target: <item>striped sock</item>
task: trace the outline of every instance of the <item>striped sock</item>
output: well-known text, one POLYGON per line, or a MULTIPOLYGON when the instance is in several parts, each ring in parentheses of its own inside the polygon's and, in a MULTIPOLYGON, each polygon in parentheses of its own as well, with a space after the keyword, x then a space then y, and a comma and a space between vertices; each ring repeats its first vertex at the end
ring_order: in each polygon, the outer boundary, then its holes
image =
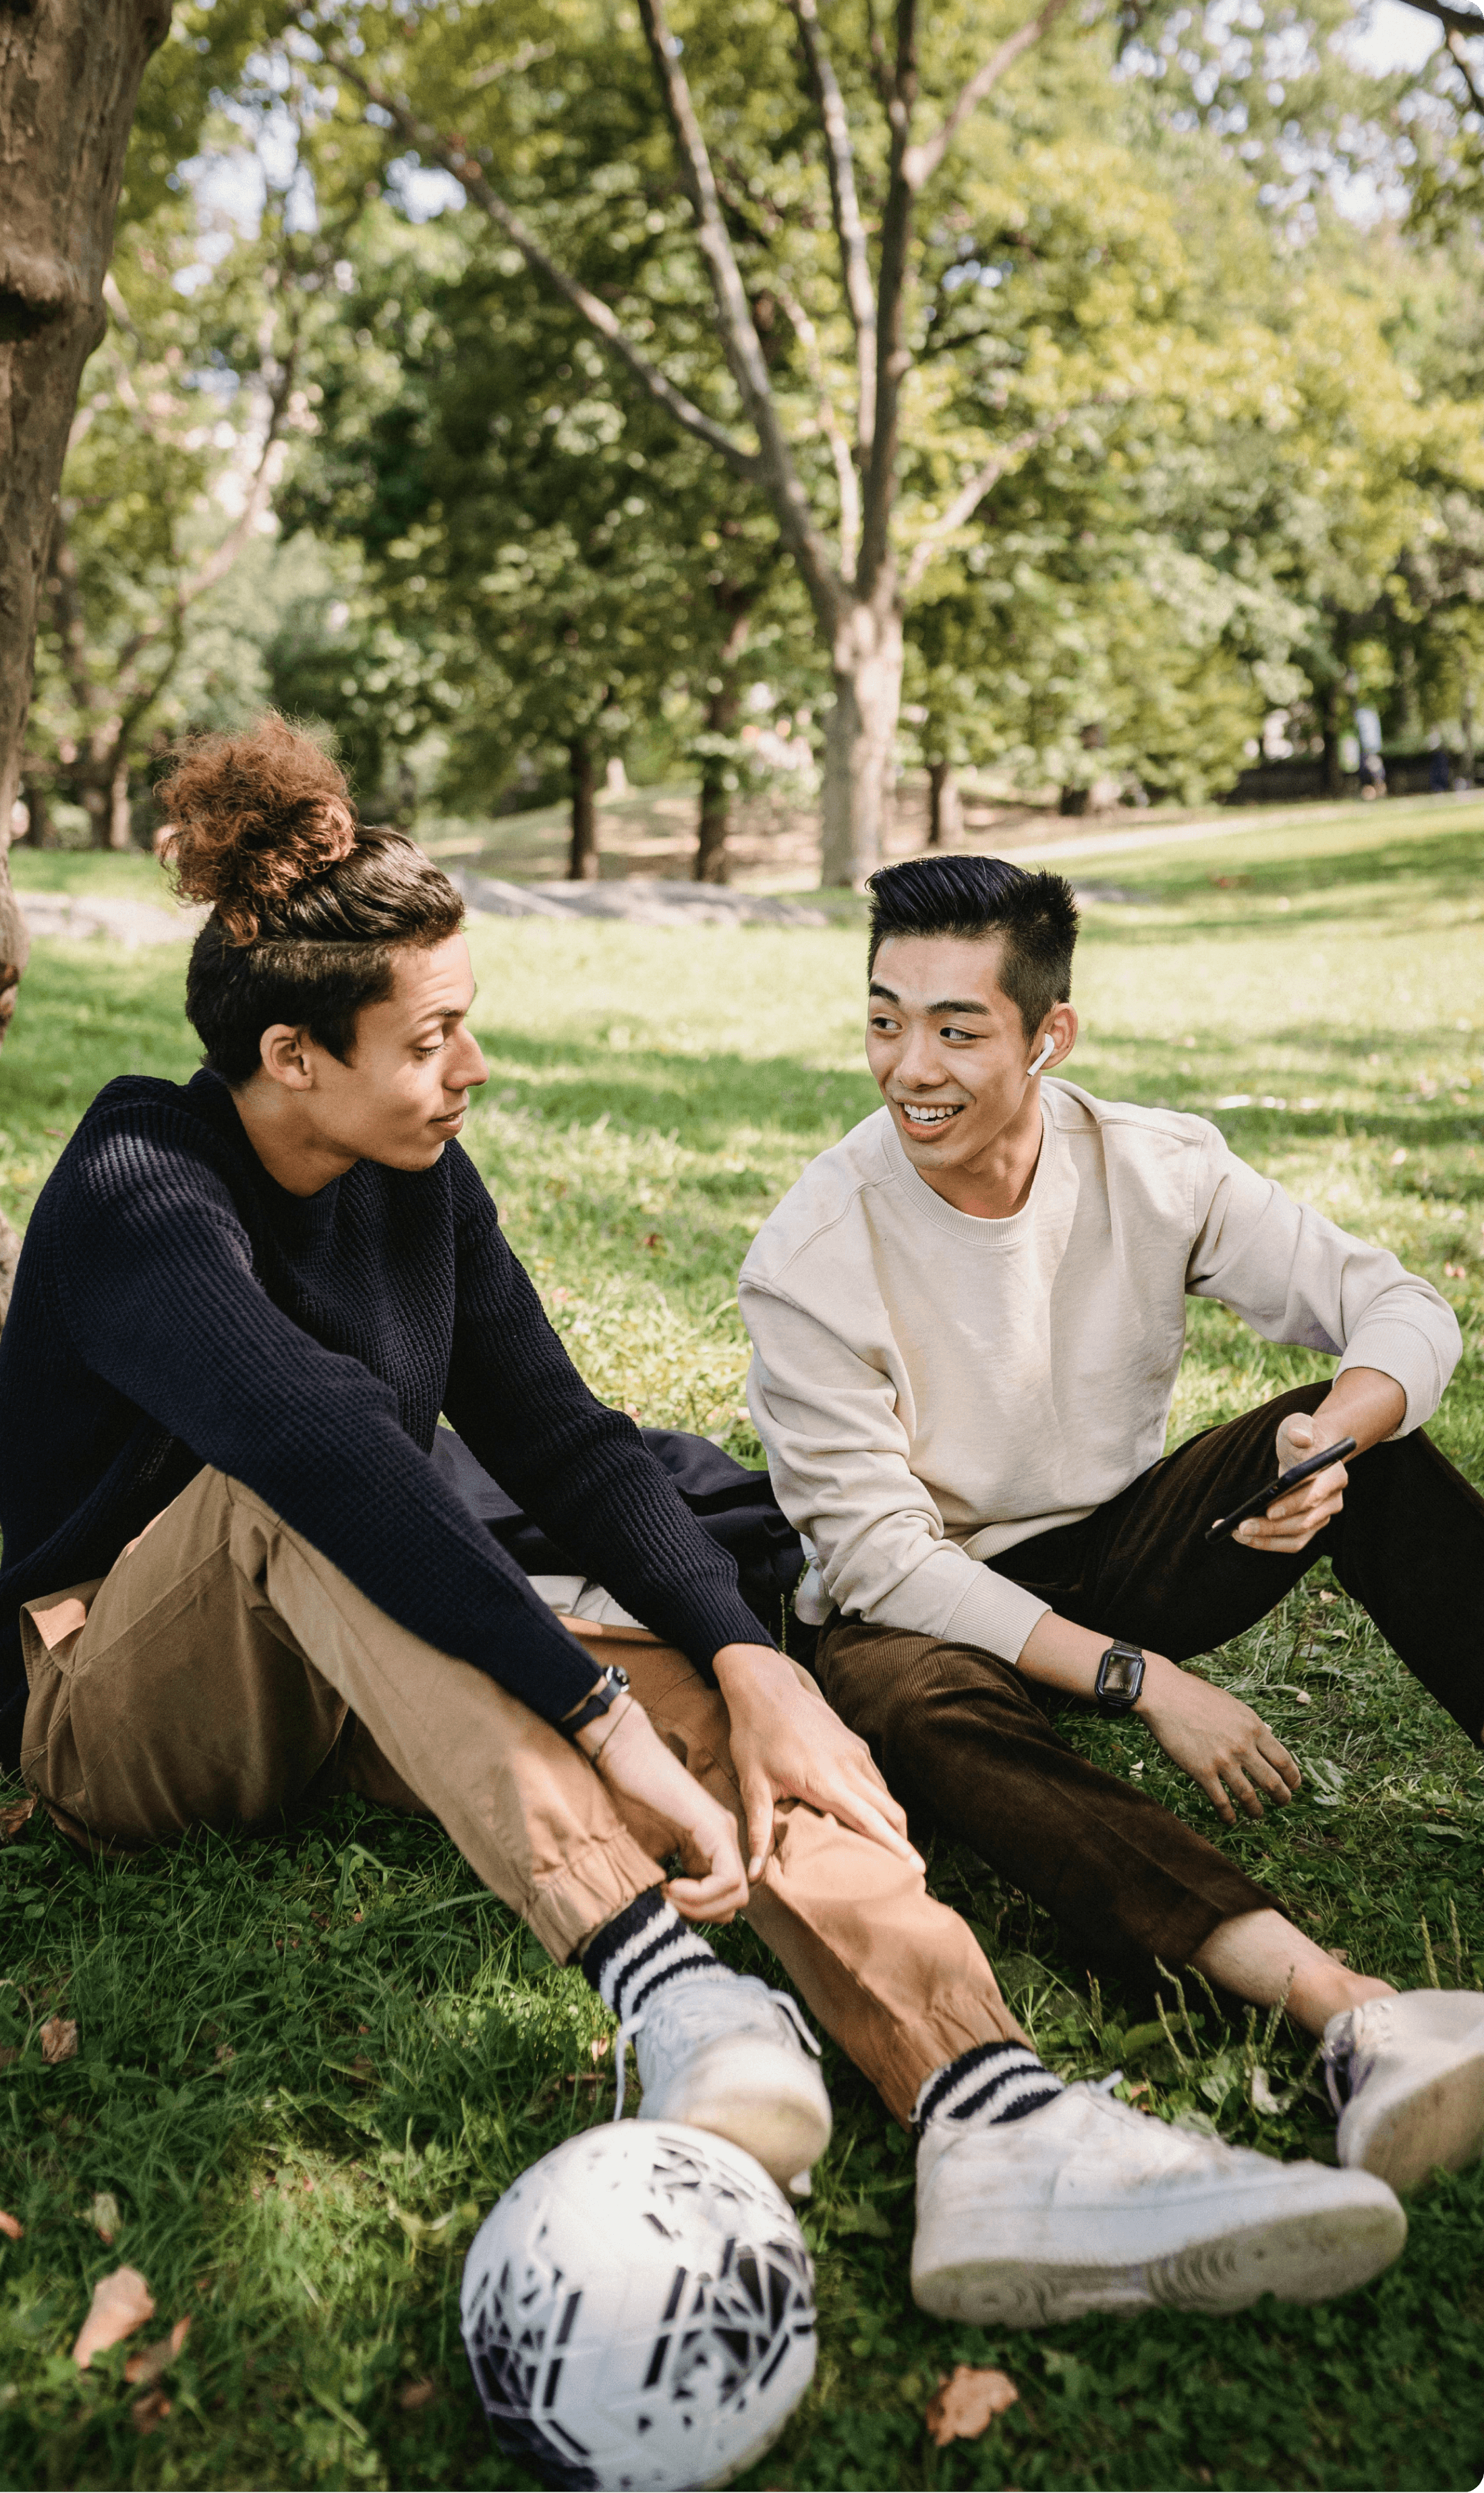
POLYGON ((658 1987, 683 1975, 730 1976, 708 1943, 677 1914, 657 1887, 644 1892, 599 1931, 581 1956, 581 1969, 621 2025, 633 2017, 658 1987))
POLYGON ((1030 2049, 1019 2043, 998 2042, 980 2045, 946 2064, 924 2082, 914 2108, 913 2130, 920 2140, 930 2120, 941 2118, 965 2126, 984 2127, 1021 2118, 1054 2099, 1064 2089, 1062 2081, 1049 2072, 1030 2049))

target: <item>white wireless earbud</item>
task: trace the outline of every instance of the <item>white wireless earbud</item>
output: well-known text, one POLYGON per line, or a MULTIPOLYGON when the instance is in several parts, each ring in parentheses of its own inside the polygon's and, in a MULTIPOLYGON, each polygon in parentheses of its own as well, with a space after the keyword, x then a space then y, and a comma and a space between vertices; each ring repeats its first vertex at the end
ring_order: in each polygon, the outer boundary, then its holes
POLYGON ((1055 1039, 1048 1033, 1044 1041, 1039 1055, 1027 1068, 1027 1078, 1039 1072, 1042 1066, 1055 1051, 1055 1039))

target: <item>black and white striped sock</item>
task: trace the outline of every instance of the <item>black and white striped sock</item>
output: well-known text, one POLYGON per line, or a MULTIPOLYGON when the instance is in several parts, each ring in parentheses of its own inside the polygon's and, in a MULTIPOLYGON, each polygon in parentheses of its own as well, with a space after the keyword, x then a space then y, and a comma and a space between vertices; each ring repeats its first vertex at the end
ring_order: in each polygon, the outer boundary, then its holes
POLYGON ((997 2042, 979 2045, 938 2070, 924 2084, 914 2108, 913 2130, 920 2140, 930 2120, 943 2118, 958 2126, 985 2127, 1021 2118, 1054 2099, 1064 2089, 1062 2081, 1049 2072, 1030 2049, 1018 2043, 997 2042))
POLYGON ((586 1977, 622 2025, 635 2015, 657 1988, 683 1975, 707 1974, 729 1978, 729 1969, 723 1967, 706 1940, 680 1917, 657 1887, 643 1893, 598 1932, 579 1961, 586 1977))

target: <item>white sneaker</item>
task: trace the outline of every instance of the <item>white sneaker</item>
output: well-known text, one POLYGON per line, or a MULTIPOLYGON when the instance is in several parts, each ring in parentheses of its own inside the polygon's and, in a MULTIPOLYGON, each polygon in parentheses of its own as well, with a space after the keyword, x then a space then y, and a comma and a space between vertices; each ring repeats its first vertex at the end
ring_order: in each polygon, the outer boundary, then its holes
POLYGON ((789 1997, 719 1966, 713 1971, 682 1976, 657 1987, 635 2018, 621 2028, 618 2049, 621 2075, 623 2043, 633 2036, 643 2090, 640 2119, 677 2121, 722 2136, 751 2154, 781 2187, 806 2191, 808 2169, 829 2145, 833 2123, 829 2099, 817 2063, 818 2046, 789 1997))
POLYGON ((1326 2079, 1339 2118, 1338 2148, 1341 2164, 1378 2175, 1399 2192, 1413 2187, 1437 2167, 1458 2171, 1484 2150, 1484 1993, 1417 1991, 1376 1999, 1329 2020, 1322 2038, 1326 2079))
POLYGON ((1397 2259, 1407 2237, 1407 2218, 1389 2188, 1369 2175, 1276 2160, 1138 2113, 1090 2086, 1076 2084, 1021 2119, 965 2131, 947 2119, 930 2120, 920 2145, 912 2289, 919 2305, 939 2316, 987 2325, 1048 2327, 1092 2311, 1164 2304, 1211 2311, 1242 2309, 1266 2292, 1292 2301, 1318 2301, 1362 2285, 1397 2259))

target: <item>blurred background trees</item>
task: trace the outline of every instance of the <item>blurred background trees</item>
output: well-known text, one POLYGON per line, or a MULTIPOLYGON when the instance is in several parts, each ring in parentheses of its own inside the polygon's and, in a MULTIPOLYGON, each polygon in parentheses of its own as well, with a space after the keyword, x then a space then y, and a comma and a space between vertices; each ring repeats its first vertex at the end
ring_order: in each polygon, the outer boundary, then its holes
MULTIPOLYGON (((1344 7, 1046 12, 913 192, 891 405, 893 490, 871 523, 870 347, 890 233, 904 15, 873 38, 861 12, 784 0, 743 14, 677 8, 669 32, 709 153, 718 225, 757 368, 724 336, 662 64, 629 0, 306 7, 180 6, 142 83, 101 342, 84 372, 46 570, 23 787, 33 840, 147 841, 157 757, 181 730, 229 724, 268 699, 335 732, 366 812, 403 821, 567 801, 572 874, 595 872, 594 801, 619 774, 694 789, 698 874, 724 879, 730 805, 767 767, 758 723, 800 719, 824 769, 849 687, 802 548, 760 464, 763 400, 846 606, 864 597, 862 530, 886 529, 875 599, 902 630, 902 716, 885 730, 884 791, 902 762, 927 771, 935 837, 957 836, 957 776, 1078 810, 1217 796, 1262 753, 1309 757, 1316 785, 1340 789, 1356 703, 1375 706, 1393 748, 1446 745, 1448 770, 1472 774, 1484 660, 1484 303, 1479 166, 1484 45, 1454 31, 1417 70, 1366 70, 1344 7), (548 258, 610 318, 700 423, 683 422, 546 270, 548 258), (483 185, 536 241, 534 258, 470 192, 483 185)), ((1031 12, 979 0, 917 30, 912 130, 924 140, 1031 12)))

